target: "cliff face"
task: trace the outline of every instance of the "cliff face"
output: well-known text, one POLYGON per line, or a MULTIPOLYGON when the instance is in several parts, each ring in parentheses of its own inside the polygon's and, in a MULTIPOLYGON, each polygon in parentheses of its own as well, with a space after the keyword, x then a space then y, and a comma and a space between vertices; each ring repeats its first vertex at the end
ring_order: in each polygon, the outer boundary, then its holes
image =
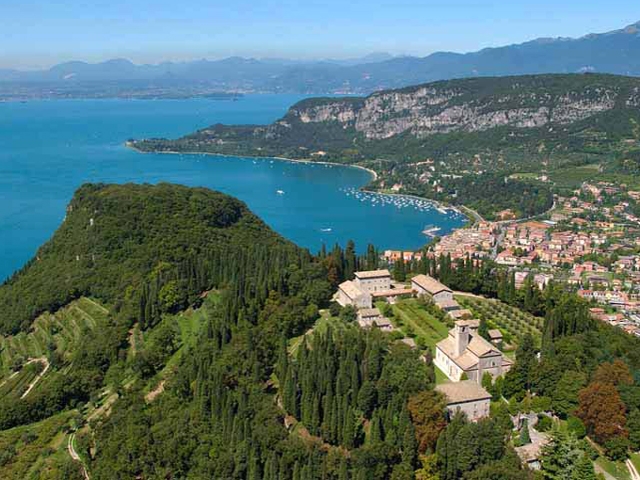
POLYGON ((308 159, 317 157, 347 163, 386 159, 403 162, 419 161, 428 158, 454 163, 459 168, 532 168, 544 161, 560 165, 572 161, 584 161, 585 156, 601 155, 604 160, 634 142, 640 141, 640 78, 593 74, 575 74, 463 79, 439 82, 396 90, 381 91, 366 97, 316 98, 303 100, 292 107, 282 119, 270 125, 258 126, 234 126, 216 125, 176 140, 156 139, 134 142, 134 147, 147 151, 201 151, 236 155, 277 156, 308 159))
MULTIPOLYGON (((498 127, 533 128, 556 125, 566 125, 581 121, 600 113, 612 110, 618 105, 628 108, 637 108, 640 103, 640 95, 637 87, 630 89, 616 82, 610 84, 601 76, 547 76, 548 81, 540 77, 534 82, 529 78, 467 80, 444 82, 402 90, 376 93, 368 97, 360 104, 337 99, 307 106, 304 102, 292 108, 288 117, 297 119, 304 124, 329 122, 338 122, 346 128, 352 127, 366 138, 374 140, 386 139, 407 132, 420 138, 436 134, 456 132, 478 132, 498 127)), ((639 79, 629 79, 630 82, 640 83, 639 79)))

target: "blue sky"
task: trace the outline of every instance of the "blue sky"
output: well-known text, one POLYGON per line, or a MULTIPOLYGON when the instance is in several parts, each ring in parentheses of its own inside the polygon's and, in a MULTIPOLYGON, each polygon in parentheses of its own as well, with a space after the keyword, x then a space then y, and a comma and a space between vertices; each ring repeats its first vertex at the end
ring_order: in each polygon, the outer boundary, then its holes
POLYGON ((322 58, 348 58, 376 51, 424 56, 435 51, 445 50, 463 52, 550 36, 574 36, 617 29, 640 20, 640 6, 637 0, 422 0, 296 0, 93 0, 1 0, 0 5, 0 67, 29 68, 42 67, 69 60, 99 61, 111 58, 128 58, 138 63, 201 58, 221 58, 233 55, 253 57, 322 58))

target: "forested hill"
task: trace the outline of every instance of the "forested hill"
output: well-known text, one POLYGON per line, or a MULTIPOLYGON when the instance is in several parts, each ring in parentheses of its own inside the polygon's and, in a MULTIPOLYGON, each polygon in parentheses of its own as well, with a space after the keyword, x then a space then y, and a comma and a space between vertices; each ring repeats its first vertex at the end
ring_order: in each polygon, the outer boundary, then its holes
POLYGON ((540 159, 562 162, 577 156, 616 151, 624 141, 638 138, 637 123, 640 119, 640 79, 615 76, 614 75, 549 75, 453 80, 376 93, 366 98, 323 98, 303 100, 291 108, 284 118, 269 126, 230 126, 216 125, 174 141, 161 139, 133 142, 134 147, 147 151, 200 151, 230 154, 276 155, 298 158, 320 157, 337 161, 354 162, 382 158, 395 161, 416 161, 432 158, 466 167, 476 164, 501 168, 515 164, 520 167, 538 163, 540 159))
POLYGON ((38 314, 46 310, 53 311, 82 296, 91 296, 113 306, 124 316, 137 316, 142 305, 146 310, 142 319, 151 322, 164 312, 174 311, 185 307, 215 282, 225 280, 226 271, 205 269, 204 264, 216 264, 219 257, 235 255, 238 250, 279 245, 294 252, 298 248, 283 239, 249 211, 244 203, 226 195, 205 189, 165 184, 153 185, 120 185, 86 184, 78 190, 69 204, 64 222, 49 241, 41 247, 30 262, 0 287, 0 333, 12 333, 27 329, 38 314))

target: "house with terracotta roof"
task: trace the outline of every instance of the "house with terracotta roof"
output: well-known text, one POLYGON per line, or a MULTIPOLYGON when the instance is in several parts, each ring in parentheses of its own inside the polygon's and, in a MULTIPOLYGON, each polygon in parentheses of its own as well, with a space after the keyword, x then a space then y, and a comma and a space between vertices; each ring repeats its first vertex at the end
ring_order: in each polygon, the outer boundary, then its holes
POLYGON ((344 307, 351 305, 357 308, 372 308, 372 297, 370 293, 362 289, 354 282, 349 280, 344 282, 339 285, 338 290, 333 299, 339 304, 344 307))
POLYGON ((388 269, 381 270, 365 271, 355 272, 354 283, 362 290, 372 294, 372 293, 380 291, 387 291, 391 289, 391 275, 388 269))
POLYGON ((478 332, 478 322, 473 320, 460 320, 455 322, 454 328, 449 331, 448 337, 437 344, 434 363, 451 381, 458 382, 465 376, 470 380, 481 383, 484 374, 489 373, 495 378, 500 376, 509 371, 513 363, 494 345, 480 336, 478 332))
POLYGON ((391 288, 391 276, 389 270, 380 270, 356 272, 354 280, 349 280, 344 282, 339 285, 338 291, 334 296, 334 301, 343 306, 351 305, 357 308, 372 308, 372 295, 381 292, 388 292, 391 288))

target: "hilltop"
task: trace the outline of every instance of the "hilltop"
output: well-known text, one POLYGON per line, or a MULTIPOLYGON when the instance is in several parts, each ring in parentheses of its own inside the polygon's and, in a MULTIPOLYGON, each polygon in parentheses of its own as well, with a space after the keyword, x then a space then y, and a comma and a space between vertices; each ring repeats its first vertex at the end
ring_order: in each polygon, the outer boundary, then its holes
MULTIPOLYGON (((608 75, 582 74, 577 75, 542 75, 496 78, 476 78, 444 81, 375 93, 367 97, 317 98, 304 100, 291 107, 282 119, 268 126, 235 126, 215 125, 176 140, 154 139, 131 142, 132 146, 143 151, 200 152, 256 156, 280 156, 298 159, 312 159, 366 165, 381 174, 375 188, 383 189, 400 184, 406 192, 455 203, 460 201, 456 192, 465 191, 467 202, 474 203, 472 188, 454 179, 469 178, 486 186, 500 184, 500 178, 517 173, 543 174, 572 165, 601 164, 603 171, 634 175, 634 160, 640 147, 640 79, 608 75), (487 178, 486 174, 498 174, 499 178, 487 178)), ((548 193, 544 192, 531 200, 540 207, 516 206, 525 214, 537 213, 550 206, 548 193)), ((489 216, 492 208, 479 206, 489 216)), ((496 207, 514 207, 508 201, 496 207)), ((546 190, 545 185, 535 185, 536 189, 546 190)))
POLYGON ((69 204, 64 222, 49 241, 38 250, 35 257, 0 287, 0 333, 11 333, 28 330, 33 320, 44 311, 53 312, 82 296, 92 296, 113 307, 126 318, 139 310, 142 297, 152 295, 160 297, 149 316, 156 317, 163 312, 185 307, 197 297, 213 279, 203 274, 195 282, 185 283, 181 278, 185 268, 195 269, 205 260, 214 262, 223 250, 252 248, 256 245, 294 247, 270 229, 239 200, 211 190, 166 184, 152 185, 121 185, 87 184, 80 187, 69 204))

